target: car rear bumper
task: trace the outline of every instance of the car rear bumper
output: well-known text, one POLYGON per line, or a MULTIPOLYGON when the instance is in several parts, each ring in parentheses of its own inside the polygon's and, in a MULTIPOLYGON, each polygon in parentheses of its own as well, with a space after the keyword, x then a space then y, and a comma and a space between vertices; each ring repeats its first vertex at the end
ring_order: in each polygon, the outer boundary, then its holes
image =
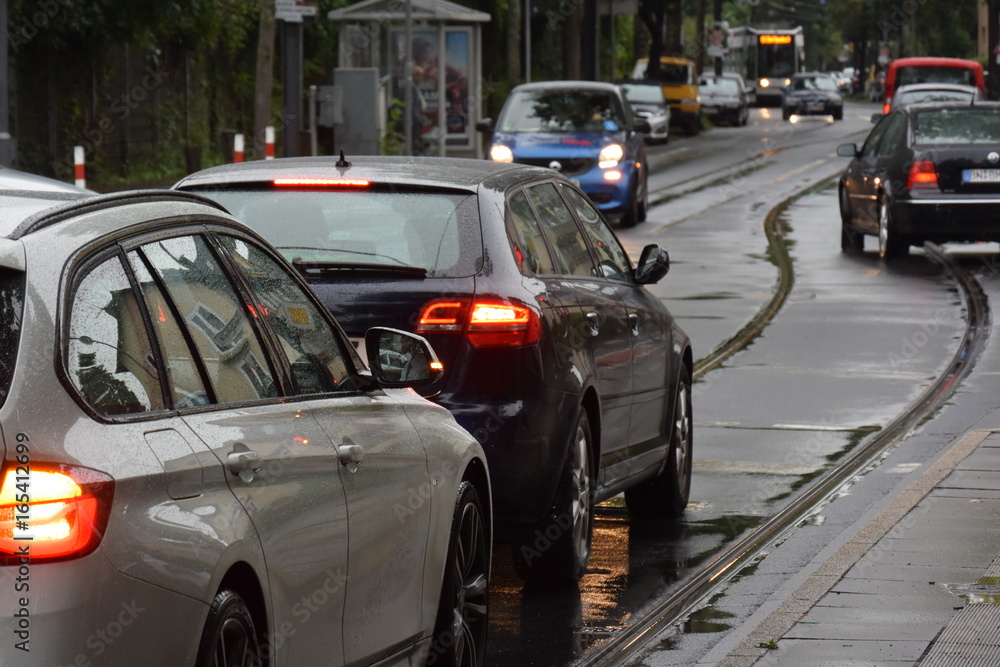
POLYGON ((571 425, 569 416, 576 413, 581 397, 549 388, 540 382, 534 388, 522 391, 516 399, 484 397, 473 400, 459 396, 438 397, 435 401, 451 412, 458 423, 472 434, 484 449, 489 466, 497 533, 502 537, 508 537, 521 528, 530 526, 544 518, 551 508, 562 471, 571 425))
POLYGON ((914 243, 929 241, 938 243, 957 241, 1000 241, 1000 196, 987 196, 976 198, 942 196, 934 199, 894 201, 892 210, 893 220, 897 233, 910 239, 914 243))
POLYGON ((193 664, 208 609, 206 604, 119 573, 98 551, 81 559, 50 563, 29 563, 21 568, 10 566, 0 567, 0 577, 5 583, 5 593, 0 598, 0 630, 6 643, 2 650, 4 667, 49 665, 132 664, 167 666, 193 664))

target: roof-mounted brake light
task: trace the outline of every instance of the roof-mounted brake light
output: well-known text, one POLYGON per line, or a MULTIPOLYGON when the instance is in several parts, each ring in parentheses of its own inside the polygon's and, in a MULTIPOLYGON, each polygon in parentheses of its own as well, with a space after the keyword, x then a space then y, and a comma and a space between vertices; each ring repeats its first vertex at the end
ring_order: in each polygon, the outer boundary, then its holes
POLYGON ((371 185, 370 181, 363 179, 344 179, 322 178, 279 178, 273 180, 273 185, 277 187, 367 187, 371 185))

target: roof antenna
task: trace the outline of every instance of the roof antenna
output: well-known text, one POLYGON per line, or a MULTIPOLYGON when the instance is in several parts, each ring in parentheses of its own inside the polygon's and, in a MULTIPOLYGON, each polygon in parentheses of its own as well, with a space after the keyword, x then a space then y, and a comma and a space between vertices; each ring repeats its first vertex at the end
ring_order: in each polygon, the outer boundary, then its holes
POLYGON ((351 166, 351 163, 346 160, 343 149, 340 149, 340 157, 338 161, 335 166, 339 168, 345 168, 351 166))

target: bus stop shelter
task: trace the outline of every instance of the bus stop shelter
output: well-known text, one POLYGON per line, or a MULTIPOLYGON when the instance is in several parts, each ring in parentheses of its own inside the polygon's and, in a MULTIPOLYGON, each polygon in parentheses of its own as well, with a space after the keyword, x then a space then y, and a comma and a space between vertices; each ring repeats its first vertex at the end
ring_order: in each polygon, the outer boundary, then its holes
MULTIPOLYGON (((468 8, 446 0, 364 0, 358 3, 328 12, 328 18, 340 23, 338 68, 373 68, 378 71, 383 108, 374 111, 385 115, 394 98, 401 106, 410 72, 406 72, 407 12, 410 20, 410 61, 423 71, 423 80, 417 84, 423 116, 423 127, 412 129, 414 137, 419 137, 429 153, 444 156, 481 157, 481 145, 475 128, 482 112, 481 25, 491 20, 490 14, 468 8)), ((349 113, 349 103, 345 102, 345 113, 349 113)))

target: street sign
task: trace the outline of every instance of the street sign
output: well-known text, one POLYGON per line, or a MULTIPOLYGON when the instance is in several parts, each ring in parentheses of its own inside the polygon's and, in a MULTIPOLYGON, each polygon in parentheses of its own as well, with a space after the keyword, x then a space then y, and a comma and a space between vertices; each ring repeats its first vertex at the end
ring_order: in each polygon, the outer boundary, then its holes
POLYGON ((276 19, 290 22, 302 23, 304 18, 315 18, 317 14, 317 6, 306 2, 302 2, 298 0, 276 0, 275 5, 275 15, 276 19))

